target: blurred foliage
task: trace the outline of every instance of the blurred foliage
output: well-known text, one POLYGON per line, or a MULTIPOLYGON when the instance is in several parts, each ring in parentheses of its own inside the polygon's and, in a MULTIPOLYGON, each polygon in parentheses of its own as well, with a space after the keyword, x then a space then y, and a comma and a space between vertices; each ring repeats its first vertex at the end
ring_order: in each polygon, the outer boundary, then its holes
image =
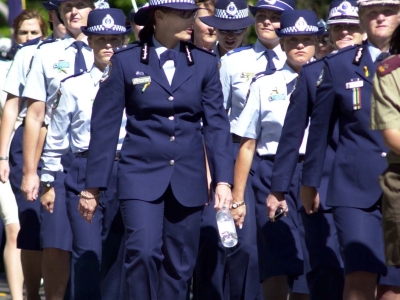
MULTIPOLYGON (((330 0, 296 0, 297 8, 300 9, 309 9, 314 10, 317 14, 319 18, 325 18, 328 12, 330 0)), ((128 15, 133 6, 131 0, 108 0, 111 7, 121 8, 127 16, 128 15)), ((40 11, 47 21, 48 17, 46 10, 43 8, 41 0, 25 0, 27 8, 32 9, 36 9, 40 11)), ((10 36, 10 31, 6 19, 0 13, 0 36, 10 36)), ((245 44, 254 43, 256 39, 254 28, 251 28, 247 37, 246 36, 245 44)), ((136 2, 139 7, 144 4, 147 0, 136 0, 136 2)), ((256 5, 256 0, 250 0, 248 3, 252 5, 256 5)), ((6 0, 0 0, 0 2, 6 3, 6 0)), ((8 0, 11 1, 19 1, 17 0, 8 0)))

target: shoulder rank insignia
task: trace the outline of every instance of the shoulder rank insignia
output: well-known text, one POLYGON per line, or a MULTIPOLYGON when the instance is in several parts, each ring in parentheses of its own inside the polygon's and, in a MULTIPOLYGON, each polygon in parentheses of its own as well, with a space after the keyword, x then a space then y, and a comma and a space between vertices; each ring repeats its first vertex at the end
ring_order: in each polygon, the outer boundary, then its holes
POLYGON ((37 37, 39 38, 36 38, 32 40, 26 42, 22 44, 20 44, 16 47, 19 49, 20 49, 26 46, 34 45, 38 44, 41 40, 41 37, 37 37))
POLYGON ((322 69, 316 84, 317 87, 322 83, 324 75, 325 67, 322 69))
POLYGON ((393 56, 392 56, 383 61, 377 69, 380 76, 384 76, 390 73, 400 67, 400 55, 395 55, 393 56))
POLYGON ((360 46, 357 51, 353 61, 353 64, 358 65, 360 65, 362 57, 364 53, 364 49, 363 46, 360 46))

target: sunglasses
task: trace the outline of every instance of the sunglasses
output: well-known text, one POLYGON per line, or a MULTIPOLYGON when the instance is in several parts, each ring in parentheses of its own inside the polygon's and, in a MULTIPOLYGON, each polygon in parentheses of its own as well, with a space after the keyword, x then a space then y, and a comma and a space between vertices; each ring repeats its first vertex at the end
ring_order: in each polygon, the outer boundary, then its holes
POLYGON ((229 34, 227 33, 231 32, 237 35, 242 33, 247 29, 245 28, 241 29, 233 30, 220 30, 218 29, 219 32, 223 34, 229 34))
POLYGON ((183 19, 188 19, 192 17, 195 18, 197 15, 197 10, 168 10, 168 12, 170 12, 178 16, 183 19))
POLYGON ((322 36, 318 38, 318 40, 320 43, 327 44, 329 41, 329 36, 322 36))

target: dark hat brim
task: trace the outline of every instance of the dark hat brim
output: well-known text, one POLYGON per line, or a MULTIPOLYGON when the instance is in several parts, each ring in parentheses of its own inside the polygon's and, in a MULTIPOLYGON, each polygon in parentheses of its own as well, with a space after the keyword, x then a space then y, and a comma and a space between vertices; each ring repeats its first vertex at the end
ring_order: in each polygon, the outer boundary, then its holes
POLYGON ((303 32, 297 32, 283 33, 282 34, 281 29, 275 29, 276 34, 279 38, 287 36, 300 35, 313 35, 320 36, 324 34, 325 30, 325 29, 322 28, 315 32, 307 32, 301 31, 303 32))
POLYGON ((45 9, 49 11, 54 10, 58 10, 58 6, 50 2, 44 1, 43 0, 42 4, 45 9))
POLYGON ((146 23, 148 19, 150 11, 153 10, 165 8, 168 8, 176 10, 197 10, 200 8, 199 7, 193 4, 185 3, 165 3, 167 4, 156 5, 152 5, 145 7, 139 9, 135 14, 133 19, 134 19, 135 24, 142 26, 144 26, 146 23))
POLYGON ((204 17, 200 17, 199 19, 204 23, 209 26, 216 28, 214 29, 225 30, 236 30, 246 28, 254 24, 255 20, 251 17, 247 17, 239 19, 226 19, 220 18, 213 16, 208 16, 204 17))
POLYGON ((262 9, 271 10, 271 11, 284 12, 285 10, 277 8, 276 6, 270 5, 266 3, 265 5, 259 6, 252 6, 250 5, 248 6, 251 13, 255 18, 256 12, 262 9))
POLYGON ((126 30, 125 32, 113 31, 109 30, 99 31, 91 31, 87 30, 87 26, 82 26, 81 29, 82 33, 87 36, 94 35, 125 35, 130 34, 132 30, 132 26, 128 25, 130 26, 126 26, 126 30))

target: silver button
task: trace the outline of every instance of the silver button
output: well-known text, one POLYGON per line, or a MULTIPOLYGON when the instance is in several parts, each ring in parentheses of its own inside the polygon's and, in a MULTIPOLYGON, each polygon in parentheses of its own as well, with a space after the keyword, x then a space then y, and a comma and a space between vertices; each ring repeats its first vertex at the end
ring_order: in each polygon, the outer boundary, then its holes
POLYGON ((170 139, 171 142, 175 141, 175 136, 171 136, 170 139))
POLYGON ((170 160, 169 163, 172 167, 173 166, 175 162, 173 161, 175 160, 170 160))
POLYGON ((169 101, 173 101, 174 99, 174 97, 173 96, 169 96, 168 99, 169 101))
POLYGON ((171 116, 167 118, 172 121, 173 119, 174 121, 174 116, 171 116))
POLYGON ((386 157, 387 155, 387 153, 386 152, 382 152, 381 155, 381 157, 386 157))

